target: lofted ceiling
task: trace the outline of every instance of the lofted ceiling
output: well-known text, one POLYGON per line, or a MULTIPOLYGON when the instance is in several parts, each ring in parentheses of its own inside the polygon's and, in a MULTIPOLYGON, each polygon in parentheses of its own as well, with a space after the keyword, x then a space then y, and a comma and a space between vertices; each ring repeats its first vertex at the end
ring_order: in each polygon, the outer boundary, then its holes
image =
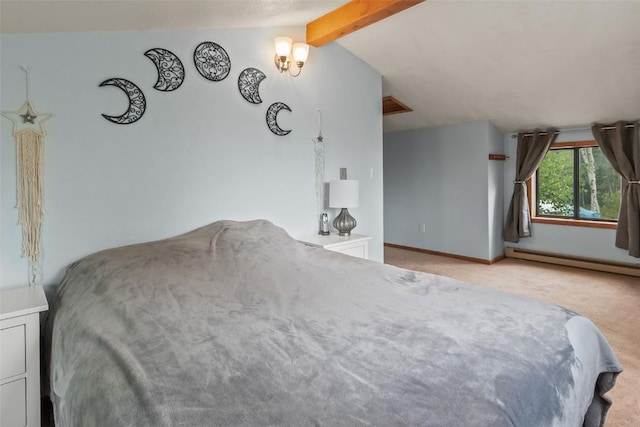
POLYGON ((340 6, 349 1, 331 0, 0 0, 0 33, 111 31, 177 29, 199 28, 291 26, 304 26, 308 22, 340 6))
MULTIPOLYGON (((557 0, 553 1, 533 0, 429 0, 337 40, 344 47, 379 71, 383 77, 383 96, 391 95, 414 111, 384 117, 384 131, 391 131, 488 120, 505 132, 551 126, 563 128, 584 127, 593 122, 640 119, 640 0, 557 0)), ((136 30, 221 27, 301 26, 348 2, 336 0, 154 0, 14 1, 0 0, 0 33, 136 30)), ((312 66, 313 50, 308 65, 312 66)))

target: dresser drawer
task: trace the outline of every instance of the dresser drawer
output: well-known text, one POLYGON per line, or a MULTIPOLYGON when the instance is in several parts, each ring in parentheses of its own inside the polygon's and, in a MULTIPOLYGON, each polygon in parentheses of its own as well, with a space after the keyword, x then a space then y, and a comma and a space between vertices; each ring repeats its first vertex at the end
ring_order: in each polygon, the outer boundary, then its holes
POLYGON ((26 351, 25 324, 20 324, 16 326, 0 329, 0 380, 26 373, 26 351))
POLYGON ((27 426, 26 377, 21 379, 4 384, 0 386, 0 426, 4 427, 23 426, 27 426))
POLYGON ((48 304, 42 286, 32 286, 0 291, 0 427, 40 427, 41 423, 40 404, 40 313, 48 309, 48 304))

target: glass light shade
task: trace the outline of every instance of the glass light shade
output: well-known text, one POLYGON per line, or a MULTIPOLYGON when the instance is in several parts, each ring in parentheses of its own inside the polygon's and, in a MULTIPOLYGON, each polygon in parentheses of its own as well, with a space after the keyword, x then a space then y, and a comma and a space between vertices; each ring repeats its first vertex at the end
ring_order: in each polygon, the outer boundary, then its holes
POLYGON ((274 38, 275 51, 277 56, 281 56, 288 57, 291 51, 292 39, 288 37, 283 36, 274 38))
POLYGON ((333 208, 357 208, 359 204, 359 181, 355 180, 330 180, 329 199, 329 205, 333 208))
POLYGON ((301 62, 303 63, 307 61, 309 50, 309 45, 304 43, 295 43, 292 48, 293 54, 293 60, 296 62, 301 62))

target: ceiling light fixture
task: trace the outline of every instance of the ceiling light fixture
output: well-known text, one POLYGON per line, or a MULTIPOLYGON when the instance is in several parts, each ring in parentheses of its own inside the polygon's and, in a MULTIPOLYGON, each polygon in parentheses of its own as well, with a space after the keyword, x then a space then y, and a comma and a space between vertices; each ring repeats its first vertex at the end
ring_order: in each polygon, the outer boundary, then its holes
POLYGON ((308 58, 309 45, 304 43, 293 43, 292 39, 288 37, 282 36, 274 38, 275 52, 276 50, 274 61, 276 66, 280 72, 288 71, 291 76, 296 77, 300 74, 301 70, 308 58), (291 71, 291 55, 299 71, 294 75, 291 71))

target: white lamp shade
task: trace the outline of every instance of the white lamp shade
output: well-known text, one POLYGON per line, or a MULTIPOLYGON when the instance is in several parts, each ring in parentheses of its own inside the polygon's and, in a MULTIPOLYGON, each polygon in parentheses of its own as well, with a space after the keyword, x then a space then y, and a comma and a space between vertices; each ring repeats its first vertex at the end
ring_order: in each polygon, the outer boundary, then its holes
POLYGON ((329 205, 333 208, 356 208, 359 204, 359 181, 355 180, 330 180, 329 197, 329 205))
POLYGON ((276 37, 274 40, 276 55, 281 56, 288 57, 291 51, 292 39, 288 37, 282 36, 280 37, 276 37))
POLYGON ((304 43, 295 43, 292 48, 293 54, 293 60, 296 62, 303 62, 303 63, 307 61, 309 50, 309 45, 304 43))

